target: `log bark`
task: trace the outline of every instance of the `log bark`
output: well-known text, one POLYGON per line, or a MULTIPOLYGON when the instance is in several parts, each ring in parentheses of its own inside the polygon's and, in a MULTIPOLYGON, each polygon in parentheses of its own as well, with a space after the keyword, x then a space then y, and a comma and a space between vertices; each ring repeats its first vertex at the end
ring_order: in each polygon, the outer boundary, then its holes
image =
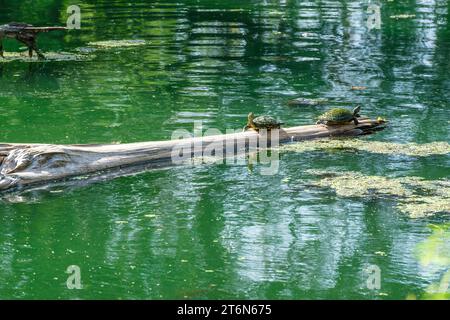
POLYGON ((238 154, 251 149, 252 142, 257 141, 257 147, 261 148, 266 147, 265 143, 267 140, 269 146, 274 144, 274 137, 278 134, 280 143, 315 139, 336 136, 355 136, 371 133, 384 128, 384 122, 362 118, 358 125, 351 124, 338 126, 310 125, 285 128, 267 133, 251 131, 220 135, 164 141, 157 141, 123 144, 60 145, 44 144, 0 144, 0 192, 55 181, 77 176, 91 174, 108 170, 113 170, 131 166, 145 164, 147 168, 154 166, 158 167, 178 164, 174 159, 174 155, 180 155, 180 149, 185 159, 204 155, 205 151, 224 149, 232 144, 234 153, 238 154), (215 149, 210 147, 215 145, 215 149))

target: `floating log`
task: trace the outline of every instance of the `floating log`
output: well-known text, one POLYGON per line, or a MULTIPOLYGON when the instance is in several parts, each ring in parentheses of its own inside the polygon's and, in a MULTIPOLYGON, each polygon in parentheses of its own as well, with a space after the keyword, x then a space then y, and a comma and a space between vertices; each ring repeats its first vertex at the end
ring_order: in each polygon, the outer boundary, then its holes
POLYGON ((183 159, 205 156, 216 156, 225 149, 228 153, 231 145, 232 153, 238 154, 256 148, 270 147, 280 143, 317 139, 326 137, 355 136, 368 134, 378 130, 382 130, 385 126, 383 121, 361 118, 358 125, 351 124, 339 126, 310 125, 287 128, 265 132, 246 131, 229 134, 205 136, 165 141, 157 141, 123 144, 60 145, 46 144, 26 144, 6 143, 0 144, 0 191, 19 189, 38 184, 48 183, 72 177, 87 175, 104 171, 145 164, 146 168, 168 166, 181 163, 183 159))

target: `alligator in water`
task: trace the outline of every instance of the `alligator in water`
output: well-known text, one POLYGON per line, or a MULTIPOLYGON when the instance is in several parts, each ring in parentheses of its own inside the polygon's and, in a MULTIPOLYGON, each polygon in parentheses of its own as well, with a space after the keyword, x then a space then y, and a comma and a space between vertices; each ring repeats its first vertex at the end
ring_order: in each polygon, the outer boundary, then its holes
POLYGON ((3 38, 12 38, 18 41, 23 43, 27 46, 30 59, 33 55, 34 50, 37 54, 39 59, 45 59, 45 57, 40 51, 37 46, 36 41, 37 35, 42 32, 47 32, 57 30, 66 30, 66 27, 35 27, 29 24, 12 22, 8 24, 2 25, 0 27, 0 56, 3 57, 3 44, 2 42, 3 38))

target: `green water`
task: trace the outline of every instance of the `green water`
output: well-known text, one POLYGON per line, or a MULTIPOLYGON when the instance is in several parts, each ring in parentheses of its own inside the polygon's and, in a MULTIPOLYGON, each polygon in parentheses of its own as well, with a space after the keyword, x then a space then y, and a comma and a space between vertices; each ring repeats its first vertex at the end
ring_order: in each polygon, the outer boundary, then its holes
MULTIPOLYGON (((411 176, 433 179, 449 179, 450 158, 448 154, 424 157, 324 150, 305 153, 282 152, 278 174, 267 176, 260 173, 258 164, 251 169, 245 164, 176 167, 82 185, 64 185, 45 190, 4 196, 0 204, 0 298, 129 299, 229 298, 284 299, 402 299, 413 296, 423 299, 429 286, 440 282, 449 265, 448 215, 442 213, 414 220, 397 209, 395 199, 374 197, 342 198, 330 189, 312 188, 305 183, 305 170, 354 171, 368 175, 396 177, 411 176), (66 288, 68 265, 80 266, 82 290, 66 288), (374 264, 381 270, 381 289, 368 290, 366 268, 374 264), (424 264, 423 257, 434 252, 448 260, 424 264), (436 235, 436 227, 445 230, 436 235)), ((170 139, 173 129, 192 129, 194 120, 201 120, 205 128, 243 128, 247 112, 267 113, 285 120, 286 126, 312 123, 317 116, 331 106, 363 106, 363 114, 373 117, 382 116, 392 120, 388 129, 366 139, 396 143, 449 141, 450 55, 450 6, 446 0, 381 2, 381 30, 366 30, 366 4, 361 1, 176 1, 79 1, 82 15, 81 30, 40 35, 39 44, 44 52, 87 53, 86 61, 0 62, 0 142, 81 143, 131 142, 170 139), (148 44, 134 47, 94 50, 89 41, 144 39, 148 44), (290 107, 286 102, 295 97, 328 98, 329 104, 310 107, 290 107), (390 19, 390 15, 415 14, 411 19, 390 19), (351 90, 351 86, 367 86, 366 90, 351 90)), ((0 24, 18 20, 39 25, 65 25, 67 1, 9 1, 0 1, 0 24)), ((9 53, 24 49, 9 39, 4 48, 9 53)))

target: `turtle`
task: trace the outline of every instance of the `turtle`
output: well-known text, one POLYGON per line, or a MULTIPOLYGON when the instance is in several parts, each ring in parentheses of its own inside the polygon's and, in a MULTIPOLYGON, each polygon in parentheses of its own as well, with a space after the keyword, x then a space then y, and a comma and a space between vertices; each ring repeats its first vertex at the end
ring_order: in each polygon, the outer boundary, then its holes
POLYGON ((261 129, 271 130, 272 129, 280 129, 280 128, 283 123, 270 116, 266 115, 255 117, 254 113, 250 112, 248 115, 248 121, 246 126, 245 126, 243 131, 245 131, 249 129, 252 129, 258 131, 261 129))
POLYGON ((353 111, 343 108, 334 108, 330 110, 319 116, 318 120, 315 124, 336 125, 340 125, 347 124, 353 121, 355 125, 358 125, 358 121, 357 118, 360 117, 359 112, 362 108, 358 105, 353 111))

